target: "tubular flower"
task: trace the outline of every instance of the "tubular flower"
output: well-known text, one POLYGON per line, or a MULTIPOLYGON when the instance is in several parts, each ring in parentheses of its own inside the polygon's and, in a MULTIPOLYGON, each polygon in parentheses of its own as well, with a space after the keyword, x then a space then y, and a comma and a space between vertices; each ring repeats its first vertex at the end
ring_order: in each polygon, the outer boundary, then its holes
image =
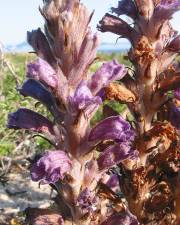
POLYGON ((100 141, 112 139, 118 142, 126 142, 134 140, 135 134, 130 125, 127 121, 126 121, 120 116, 112 116, 102 121, 96 126, 91 130, 89 137, 89 141, 100 141))
POLYGON ((64 177, 66 173, 70 172, 72 165, 72 163, 68 156, 64 151, 57 150, 55 151, 51 151, 47 152, 36 162, 31 166, 31 177, 33 181, 40 181, 42 185, 43 184, 54 184, 60 179, 62 180, 64 177))

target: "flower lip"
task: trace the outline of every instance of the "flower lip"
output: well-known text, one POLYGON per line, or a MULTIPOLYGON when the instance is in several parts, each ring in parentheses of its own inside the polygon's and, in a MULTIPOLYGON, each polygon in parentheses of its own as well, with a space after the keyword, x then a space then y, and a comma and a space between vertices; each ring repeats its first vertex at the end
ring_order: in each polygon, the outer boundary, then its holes
POLYGON ((32 164, 31 169, 31 177, 33 181, 39 181, 43 184, 45 184, 56 183, 59 179, 63 179, 66 173, 70 172, 70 171, 72 167, 72 163, 70 159, 67 154, 63 151, 59 150, 54 150, 56 151, 49 151, 44 154, 38 161, 32 164))
POLYGON ((117 80, 121 79, 125 76, 127 71, 126 70, 124 66, 125 65, 120 64, 115 60, 113 60, 113 61, 105 63, 94 73, 89 82, 88 85, 93 95, 95 95, 111 82, 115 80, 117 80))
POLYGON ((100 171, 101 170, 107 169, 120 162, 132 156, 134 156, 135 151, 133 149, 130 145, 129 143, 120 143, 122 144, 117 144, 109 146, 108 148, 104 150, 104 152, 100 154, 99 158, 97 160, 100 171))
POLYGON ((102 121, 94 127, 91 131, 89 135, 89 141, 101 141, 111 139, 115 140, 117 142, 121 142, 130 141, 134 140, 135 134, 133 130, 131 128, 130 124, 126 121, 120 116, 114 116, 107 118, 102 121))
POLYGON ((44 60, 40 58, 39 58, 33 63, 29 63, 27 66, 27 75, 28 77, 33 79, 42 81, 43 82, 49 86, 53 88, 56 88, 57 86, 57 75, 54 69, 44 60))

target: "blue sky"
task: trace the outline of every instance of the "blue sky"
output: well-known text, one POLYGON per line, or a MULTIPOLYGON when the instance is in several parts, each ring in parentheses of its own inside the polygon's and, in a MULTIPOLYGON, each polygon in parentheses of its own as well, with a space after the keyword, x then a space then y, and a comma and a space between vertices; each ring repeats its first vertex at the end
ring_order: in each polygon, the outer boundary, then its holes
MULTIPOLYGON (((5 44, 16 44, 22 42, 26 39, 26 31, 38 28, 43 26, 43 20, 38 10, 39 4, 40 6, 43 0, 4 0, 6 1, 1 0, 0 15, 0 41, 5 44)), ((91 10, 95 9, 95 14, 91 24, 94 31, 96 30, 96 25, 105 13, 109 10, 111 6, 116 6, 118 1, 119 0, 82 0, 83 3, 91 10)), ((100 34, 101 41, 106 42, 115 42, 117 37, 111 34, 100 34)), ((176 30, 180 31, 180 13, 176 13, 172 22, 176 30)))

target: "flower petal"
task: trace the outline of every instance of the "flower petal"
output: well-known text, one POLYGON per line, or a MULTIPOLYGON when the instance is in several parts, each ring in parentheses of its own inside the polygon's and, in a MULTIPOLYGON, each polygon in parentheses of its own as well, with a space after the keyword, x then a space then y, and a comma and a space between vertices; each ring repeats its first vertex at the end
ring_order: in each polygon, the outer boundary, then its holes
POLYGON ((118 141, 118 142, 131 141, 134 139, 135 134, 133 130, 131 128, 130 124, 126 121, 120 116, 112 116, 102 121, 96 126, 91 130, 89 137, 89 141, 101 141, 111 139, 118 141))
POLYGON ((28 77, 33 79, 42 81, 43 82, 53 88, 56 88, 57 86, 57 75, 54 69, 44 60, 40 58, 33 63, 28 64, 27 67, 27 75, 28 77))
POLYGON ((89 83, 89 86, 93 94, 96 95, 102 88, 106 86, 111 82, 115 80, 117 80, 121 79, 125 76, 127 71, 126 70, 124 65, 120 64, 115 60, 112 61, 107 63, 104 63, 96 72, 92 77, 89 83))
POLYGON ((23 108, 22 108, 20 109, 19 109, 15 112, 8 115, 8 122, 7 127, 11 129, 27 129, 38 132, 41 132, 54 134, 53 128, 54 124, 46 118, 43 116, 31 110, 23 108))
POLYGON ((39 101, 44 104, 55 117, 58 118, 59 115, 60 117, 60 112, 58 111, 55 99, 51 92, 42 84, 39 82, 33 79, 27 79, 29 80, 25 81, 21 88, 18 88, 18 90, 24 97, 29 96, 39 101))
POLYGON ((89 104, 91 101, 93 97, 93 96, 90 90, 87 86, 85 81, 82 81, 78 86, 75 91, 74 95, 72 99, 73 103, 76 108, 80 110, 86 108, 89 104))
POLYGON ((133 215, 128 211, 120 213, 116 213, 107 218, 103 223, 100 224, 103 225, 122 225, 120 224, 129 225, 138 225, 139 223, 136 217, 133 215))
POLYGON ((135 151, 132 148, 129 144, 125 143, 120 143, 122 144, 118 144, 110 146, 106 149, 104 151, 99 157, 97 160, 98 164, 100 170, 107 169, 111 167, 116 164, 117 164, 121 161, 128 158, 129 157, 133 156, 135 151))
POLYGON ((93 96, 85 81, 82 81, 78 86, 76 89, 73 97, 70 97, 70 103, 72 108, 74 108, 74 111, 84 110, 84 112, 89 119, 94 113, 102 102, 101 98, 98 96, 93 96))
POLYGON ((70 171, 71 169, 72 163, 68 156, 64 151, 57 150, 55 151, 49 151, 44 154, 38 161, 31 166, 31 177, 33 181, 41 181, 43 185, 44 184, 56 183, 59 179, 63 179, 66 173, 70 171))

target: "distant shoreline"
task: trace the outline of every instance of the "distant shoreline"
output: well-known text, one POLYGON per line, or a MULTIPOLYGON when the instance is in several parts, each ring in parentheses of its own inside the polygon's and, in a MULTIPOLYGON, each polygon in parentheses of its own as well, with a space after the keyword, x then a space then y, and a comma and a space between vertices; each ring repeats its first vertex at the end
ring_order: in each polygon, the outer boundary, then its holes
MULTIPOLYGON (((114 52, 116 53, 127 52, 130 47, 131 46, 127 43, 120 43, 116 44, 112 43, 102 43, 98 49, 98 53, 105 53, 110 54, 114 52)), ((33 51, 30 45, 29 45, 25 42, 15 45, 9 45, 5 46, 4 51, 4 52, 9 53, 27 53, 33 51)))

